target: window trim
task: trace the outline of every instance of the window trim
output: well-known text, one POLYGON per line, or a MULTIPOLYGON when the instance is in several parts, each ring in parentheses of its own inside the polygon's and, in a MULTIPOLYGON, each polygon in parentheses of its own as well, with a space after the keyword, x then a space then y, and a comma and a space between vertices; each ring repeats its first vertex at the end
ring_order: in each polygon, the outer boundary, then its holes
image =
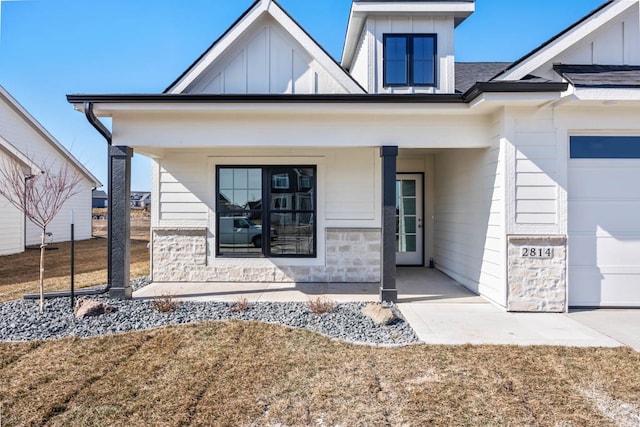
POLYGON ((438 77, 437 73, 438 69, 437 63, 438 53, 437 47, 438 43, 438 38, 436 33, 386 33, 383 36, 383 58, 382 62, 383 78, 383 87, 437 87, 438 77), (416 37, 421 37, 432 38, 434 47, 433 58, 433 83, 422 83, 416 84, 414 81, 413 44, 416 37), (387 78, 387 69, 386 65, 387 51, 387 37, 404 37, 407 43, 406 57, 405 57, 407 65, 405 79, 406 83, 388 83, 387 78))
POLYGON ((295 164, 291 165, 283 164, 225 164, 215 166, 215 225, 216 229, 215 248, 215 254, 216 258, 237 259, 251 258, 258 259, 278 258, 282 259, 289 258, 317 258, 317 214, 318 210, 317 201, 318 188, 317 165, 313 164, 295 164), (312 205, 313 224, 312 229, 313 245, 311 254, 271 254, 271 244, 263 244, 260 253, 221 253, 219 236, 220 224, 220 169, 244 169, 260 169, 262 178, 262 210, 261 214, 262 230, 262 242, 271 242, 271 223, 270 214, 275 213, 298 213, 299 211, 308 212, 309 210, 303 210, 295 208, 285 210, 272 208, 271 181, 273 175, 270 170, 282 168, 309 168, 313 170, 312 185, 313 190, 312 205))

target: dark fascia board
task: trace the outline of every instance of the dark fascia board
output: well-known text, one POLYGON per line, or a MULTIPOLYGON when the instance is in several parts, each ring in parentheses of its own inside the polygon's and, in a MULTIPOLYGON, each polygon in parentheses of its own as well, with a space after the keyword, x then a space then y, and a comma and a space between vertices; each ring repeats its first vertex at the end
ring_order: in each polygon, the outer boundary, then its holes
MULTIPOLYGON (((256 0, 235 22, 203 52, 182 74, 162 92, 166 93, 180 81, 194 67, 206 56, 208 52, 212 49, 229 33, 238 25, 240 21, 252 11, 260 2, 260 0, 256 0)), ((361 88, 363 92, 367 92, 354 77, 343 68, 336 59, 331 56, 322 45, 317 42, 315 38, 310 35, 302 25, 287 12, 277 1, 273 0, 273 3, 283 11, 285 15, 295 23, 304 33, 307 36, 342 70, 357 86, 361 88)))
POLYGON ((249 104, 288 103, 294 104, 305 103, 309 104, 336 103, 371 104, 379 103, 398 104, 455 104, 468 103, 484 93, 559 93, 567 90, 568 83, 549 82, 537 83, 530 83, 518 81, 477 83, 464 94, 328 94, 324 95, 308 94, 293 95, 267 94, 240 94, 236 95, 200 94, 75 94, 67 95, 68 102, 74 104, 89 102, 97 104, 102 103, 118 103, 123 104, 146 103, 216 103, 220 104, 243 103, 249 104))
POLYGON ((514 68, 529 58, 542 50, 564 35, 583 23, 613 3, 616 0, 607 0, 606 2, 576 22, 528 53, 511 64, 491 79, 492 80, 498 77, 504 73, 514 68))
POLYGON ((560 93, 568 90, 568 83, 562 82, 537 82, 515 81, 491 81, 489 82, 478 82, 462 95, 465 102, 470 102, 479 96, 484 93, 560 93))
POLYGON ((102 103, 241 103, 267 104, 272 103, 339 103, 343 102, 350 103, 464 103, 463 96, 459 94, 413 95, 379 94, 372 95, 368 94, 300 94, 294 95, 286 94, 148 94, 73 94, 67 96, 68 102, 73 104, 87 102, 102 103))

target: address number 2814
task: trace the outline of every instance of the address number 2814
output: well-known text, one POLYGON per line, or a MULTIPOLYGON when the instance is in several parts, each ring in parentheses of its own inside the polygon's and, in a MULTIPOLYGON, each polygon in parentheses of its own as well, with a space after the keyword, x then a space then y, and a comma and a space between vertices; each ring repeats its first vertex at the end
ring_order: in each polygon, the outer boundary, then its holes
POLYGON ((553 248, 549 247, 523 247, 522 250, 522 257, 535 258, 553 258, 553 248))

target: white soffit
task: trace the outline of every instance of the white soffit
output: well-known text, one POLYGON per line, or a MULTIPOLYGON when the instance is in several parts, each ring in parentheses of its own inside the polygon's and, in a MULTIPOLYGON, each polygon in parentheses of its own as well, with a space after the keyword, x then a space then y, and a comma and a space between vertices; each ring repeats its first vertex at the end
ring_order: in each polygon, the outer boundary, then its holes
POLYGON ((587 19, 565 33, 561 35, 547 45, 532 53, 527 56, 518 64, 514 67, 505 71, 493 80, 519 80, 533 72, 548 63, 552 63, 555 58, 582 41, 584 39, 633 7, 638 7, 639 0, 614 0, 614 1, 587 19))
POLYGON ((271 0, 260 0, 205 53, 188 71, 165 92, 169 94, 181 94, 226 51, 264 14, 268 14, 277 22, 339 83, 350 93, 355 94, 365 93, 364 89, 323 50, 279 5, 271 0))

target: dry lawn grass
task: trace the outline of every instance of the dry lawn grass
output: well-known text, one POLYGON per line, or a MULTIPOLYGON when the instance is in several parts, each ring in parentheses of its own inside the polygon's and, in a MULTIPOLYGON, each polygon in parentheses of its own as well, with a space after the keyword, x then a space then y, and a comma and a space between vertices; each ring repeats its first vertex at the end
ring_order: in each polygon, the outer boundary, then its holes
MULTIPOLYGON (((23 294, 37 292, 38 288, 39 262, 39 250, 28 250, 23 253, 0 257, 0 302, 22 298, 23 294)), ((100 236, 92 239, 75 242, 75 286, 79 288, 104 284, 107 280, 107 255, 106 220, 94 221, 94 235, 100 236)), ((66 290, 70 288, 70 242, 52 244, 45 254, 45 291, 66 290)), ((133 217, 132 221, 131 260, 131 277, 137 277, 149 274, 149 251, 147 247, 149 239, 149 217, 133 217)))
POLYGON ((357 346, 335 341, 305 331, 251 322, 224 322, 166 328, 159 330, 85 340, 69 339, 40 343, 0 344, 0 395, 4 425, 84 426, 89 425, 175 426, 184 425, 292 425, 371 425, 483 425, 600 426, 615 425, 602 408, 581 391, 597 388, 599 394, 637 408, 640 404, 640 354, 628 349, 587 349, 547 347, 447 346, 414 346, 392 349, 357 346))

